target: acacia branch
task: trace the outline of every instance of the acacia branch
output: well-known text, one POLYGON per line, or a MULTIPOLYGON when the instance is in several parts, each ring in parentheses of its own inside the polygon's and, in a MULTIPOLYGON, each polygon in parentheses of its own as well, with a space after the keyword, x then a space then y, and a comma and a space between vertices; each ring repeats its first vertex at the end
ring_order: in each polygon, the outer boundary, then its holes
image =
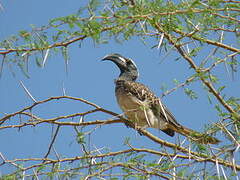
MULTIPOLYGON (((223 48, 230 51, 238 53, 240 53, 240 49, 235 48, 231 46, 229 46, 220 42, 215 41, 208 39, 197 36, 195 36, 191 33, 186 33, 181 31, 177 29, 174 29, 175 32, 179 34, 183 37, 189 37, 200 42, 204 42, 208 44, 223 48)), ((176 44, 172 39, 172 43, 170 44, 175 43, 172 45, 176 44)), ((160 29, 158 28, 157 28, 158 30, 160 29)))
MULTIPOLYGON (((20 114, 26 115, 35 120, 36 121, 31 121, 20 124, 13 125, 1 126, 0 129, 9 128, 19 128, 27 126, 36 126, 37 124, 44 123, 56 124, 60 126, 79 126, 100 125, 104 125, 116 123, 125 123, 129 121, 120 115, 111 111, 104 109, 97 105, 93 103, 81 98, 77 98, 69 96, 56 96, 58 97, 53 97, 40 101, 36 102, 31 105, 26 107, 19 111, 18 112, 7 115, 3 118, 0 120, 2 121, 14 116, 20 114), (64 116, 60 116, 55 118, 49 119, 43 119, 36 116, 30 113, 28 113, 23 111, 30 110, 40 104, 46 103, 53 100, 58 100, 60 99, 68 99, 76 101, 79 101, 96 108, 96 109, 91 111, 87 111, 88 113, 89 114, 98 111, 108 114, 114 117, 118 117, 118 119, 111 120, 100 120, 85 122, 63 122, 57 121, 61 119, 71 118, 77 116, 82 115, 82 113, 78 113, 70 115, 64 116)), ((229 167, 233 167, 234 166, 230 163, 221 159, 218 159, 214 160, 214 158, 207 155, 191 151, 190 150, 180 146, 163 140, 153 135, 147 131, 143 129, 139 128, 141 129, 137 129, 139 133, 145 136, 149 139, 159 144, 163 145, 172 149, 177 150, 185 154, 188 154, 188 158, 201 159, 209 159, 209 162, 214 162, 218 161, 218 163, 222 164, 229 167)), ((237 166, 237 169, 240 169, 240 167, 237 166)))
MULTIPOLYGON (((182 49, 182 45, 181 44, 177 44, 173 39, 173 37, 162 29, 160 25, 159 25, 156 21, 154 25, 159 32, 164 33, 165 37, 170 43, 171 44, 177 49, 180 54, 190 65, 195 71, 197 73, 198 73, 202 72, 199 67, 195 64, 192 58, 182 49)), ((201 81, 207 86, 210 91, 224 107, 231 113, 236 114, 236 113, 232 107, 226 103, 226 102, 222 97, 220 94, 209 81, 202 77, 200 77, 201 81)))
MULTIPOLYGON (((91 33, 90 35, 83 35, 79 37, 76 37, 72 39, 65 42, 58 42, 48 46, 40 48, 20 48, 4 49, 0 49, 0 54, 5 55, 10 54, 8 53, 19 52, 23 52, 40 51, 45 50, 57 47, 66 47, 73 43, 77 42, 78 41, 83 40, 88 37, 91 37, 91 33)), ((121 27, 123 28, 129 24, 135 23, 137 21, 134 19, 131 21, 126 23, 118 24, 114 26, 105 27, 100 30, 100 33, 111 30, 115 28, 121 27)))
POLYGON ((2 49, 0 50, 0 54, 4 55, 15 52, 24 52, 39 51, 50 49, 56 47, 67 47, 68 45, 73 43, 77 41, 85 39, 88 36, 84 35, 79 37, 78 37, 65 42, 61 42, 55 43, 51 45, 41 48, 25 48, 17 49, 19 48, 13 49, 2 49))
POLYGON ((55 97, 51 97, 47 99, 40 101, 38 101, 29 106, 26 107, 21 110, 18 111, 7 115, 4 117, 0 119, 0 125, 4 123, 4 122, 12 117, 22 113, 22 112, 33 109, 36 106, 53 100, 66 99, 68 99, 82 102, 96 108, 97 109, 101 108, 95 104, 85 100, 81 98, 77 98, 69 96, 57 96, 55 97))
POLYGON ((195 80, 196 77, 194 76, 192 76, 188 78, 185 80, 185 82, 179 84, 175 87, 163 93, 161 97, 163 97, 173 92, 174 90, 175 92, 178 88, 186 86, 187 84, 195 80))
MULTIPOLYGON (((214 164, 217 162, 221 165, 222 165, 233 168, 232 164, 221 159, 216 159, 212 157, 207 157, 197 158, 194 156, 187 156, 179 154, 163 153, 163 152, 150 149, 140 148, 131 148, 129 149, 115 152, 111 152, 97 155, 89 155, 79 156, 68 158, 57 159, 43 158, 31 158, 19 159, 9 160, 5 160, 5 163, 10 163, 10 164, 14 163, 14 164, 22 162, 34 161, 38 162, 38 161, 43 163, 35 164, 21 169, 24 171, 34 168, 43 166, 44 165, 61 163, 66 162, 73 162, 78 160, 87 159, 94 159, 92 158, 100 159, 108 157, 115 156, 132 152, 146 153, 150 153, 159 156, 169 157, 173 157, 183 159, 191 159, 198 162, 210 162, 214 164)), ((236 170, 240 171, 240 165, 235 165, 236 170)))

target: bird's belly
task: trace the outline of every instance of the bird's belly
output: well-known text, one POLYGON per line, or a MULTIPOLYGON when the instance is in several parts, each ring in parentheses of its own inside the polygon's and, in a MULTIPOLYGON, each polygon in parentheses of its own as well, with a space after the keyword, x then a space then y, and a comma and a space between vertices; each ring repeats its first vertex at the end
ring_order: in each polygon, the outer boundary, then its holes
POLYGON ((135 123, 139 126, 144 126, 146 125, 143 111, 139 108, 141 108, 141 105, 137 100, 130 96, 124 95, 117 95, 117 100, 120 107, 129 120, 134 122, 135 123))
POLYGON ((132 96, 128 95, 119 95, 118 93, 117 98, 117 100, 119 105, 129 120, 134 122, 137 126, 142 127, 151 127, 159 129, 161 129, 165 128, 164 122, 159 121, 154 115, 152 111, 151 111, 147 102, 143 102, 132 96))

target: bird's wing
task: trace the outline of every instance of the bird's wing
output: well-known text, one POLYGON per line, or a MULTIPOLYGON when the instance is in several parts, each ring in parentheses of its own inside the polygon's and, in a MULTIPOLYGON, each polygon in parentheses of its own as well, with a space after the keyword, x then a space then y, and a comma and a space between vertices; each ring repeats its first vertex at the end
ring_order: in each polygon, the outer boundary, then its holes
POLYGON ((206 134, 200 133, 191 129, 187 128, 183 126, 178 123, 173 115, 168 109, 161 101, 149 88, 142 84, 137 82, 128 81, 124 81, 121 83, 124 83, 124 87, 129 94, 130 92, 132 96, 133 95, 139 100, 145 104, 146 104, 147 101, 148 106, 156 117, 160 117, 160 119, 168 123, 167 128, 165 129, 161 129, 162 131, 171 136, 173 136, 175 131, 183 135, 188 137, 194 141, 205 144, 216 144, 220 142, 219 140, 211 136, 206 134))
POLYGON ((143 102, 146 101, 148 102, 149 106, 153 112, 156 117, 160 117, 163 120, 171 124, 172 125, 180 128, 181 126, 176 120, 174 116, 173 115, 161 101, 149 88, 142 84, 137 82, 129 81, 125 81, 125 83, 124 87, 127 88, 128 92, 130 93, 143 102))

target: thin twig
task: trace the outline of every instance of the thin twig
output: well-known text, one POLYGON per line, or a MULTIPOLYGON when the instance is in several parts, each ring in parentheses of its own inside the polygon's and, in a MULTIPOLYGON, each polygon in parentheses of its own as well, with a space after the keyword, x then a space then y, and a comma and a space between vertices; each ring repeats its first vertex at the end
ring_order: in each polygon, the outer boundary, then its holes
MULTIPOLYGON (((58 125, 53 137, 47 152, 44 157, 44 159, 46 159, 50 153, 53 145, 55 141, 60 128, 60 125, 58 125)), ((43 160, 43 162, 44 162, 44 161, 43 160)))

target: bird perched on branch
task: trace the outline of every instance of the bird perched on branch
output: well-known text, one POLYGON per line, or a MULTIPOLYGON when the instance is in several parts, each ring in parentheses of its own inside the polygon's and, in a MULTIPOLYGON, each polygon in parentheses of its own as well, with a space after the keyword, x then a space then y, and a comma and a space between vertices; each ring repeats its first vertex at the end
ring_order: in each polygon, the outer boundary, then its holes
POLYGON ((115 94, 119 105, 122 110, 126 116, 136 127, 141 128, 145 128, 149 127, 159 129, 165 133, 170 136, 174 136, 175 132, 179 133, 187 137, 196 142, 207 144, 215 144, 219 142, 219 140, 213 137, 206 134, 200 133, 185 127, 179 124, 176 120, 173 115, 155 94, 151 90, 141 83, 135 82, 138 77, 138 70, 136 64, 131 59, 123 57, 119 54, 111 54, 104 57, 103 60, 109 60, 113 62, 117 65, 120 70, 120 75, 115 81, 116 86, 115 89, 115 94))

